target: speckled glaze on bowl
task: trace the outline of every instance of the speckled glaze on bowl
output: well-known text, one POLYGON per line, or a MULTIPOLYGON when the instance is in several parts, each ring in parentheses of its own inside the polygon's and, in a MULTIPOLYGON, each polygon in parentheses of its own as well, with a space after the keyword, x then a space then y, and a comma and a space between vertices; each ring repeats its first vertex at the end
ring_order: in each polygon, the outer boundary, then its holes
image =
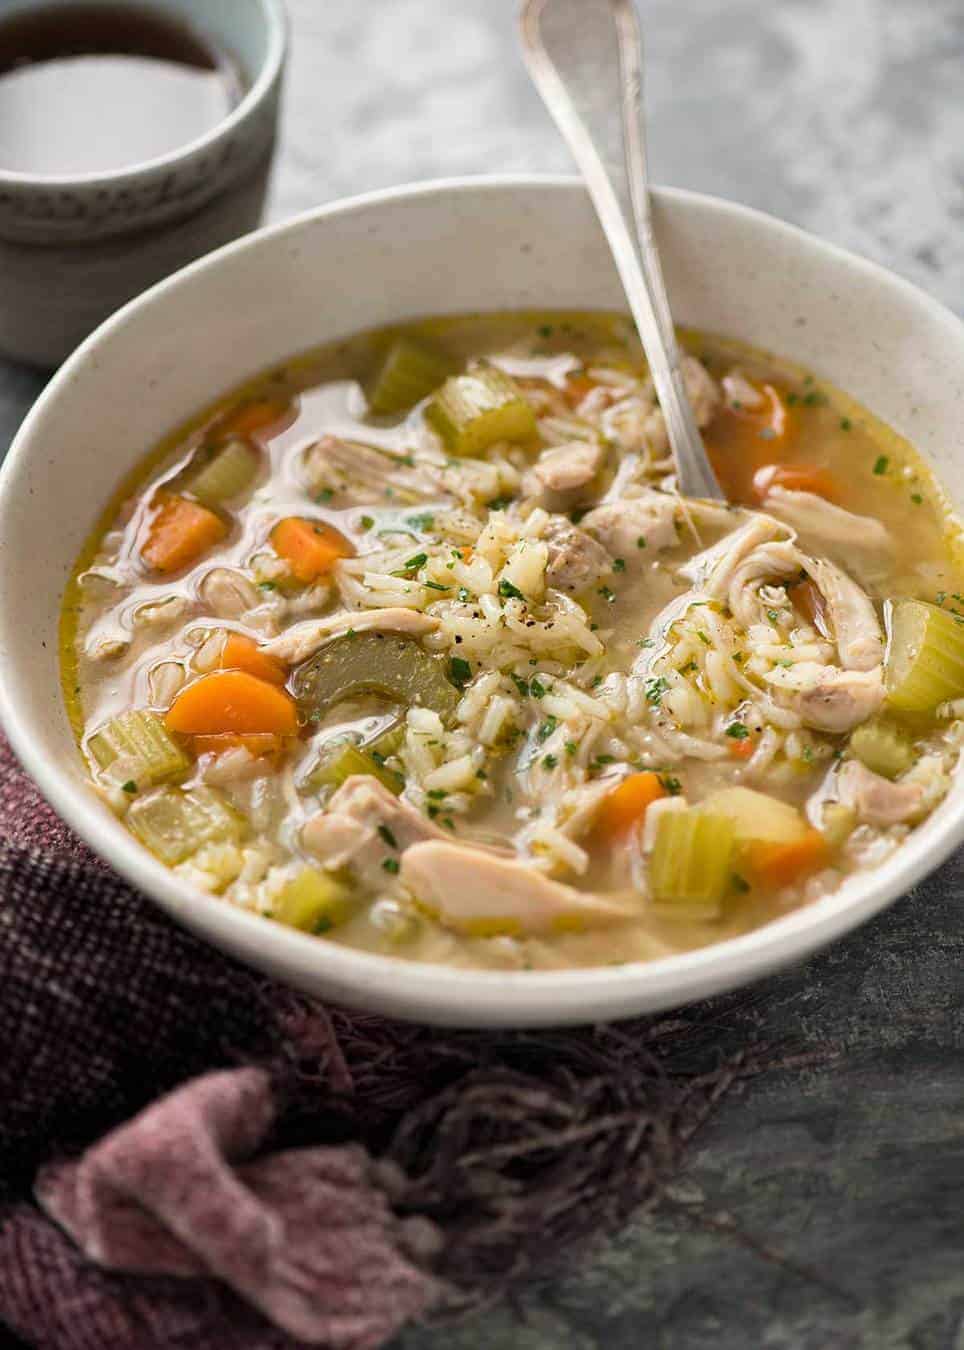
MULTIPOLYGON (((276 134, 287 38, 283 0, 151 0, 152 8, 186 25, 237 59, 248 85, 240 103, 208 133, 162 157, 117 171, 54 178, 0 170, 0 352, 40 367, 56 365, 111 313, 141 291, 204 254, 257 227, 261 218, 276 134)), ((38 0, 0 0, 0 20, 37 8, 38 0)), ((141 0, 114 0, 121 6, 137 6, 141 0)), ((56 0, 60 4, 82 4, 85 0, 56 0)))
MULTIPOLYGON (((833 940, 897 899, 964 839, 964 785, 958 780, 948 798, 882 868, 849 879, 838 892, 743 937, 651 963, 571 971, 474 972, 395 960, 312 939, 194 891, 146 853, 88 788, 62 703, 56 656, 60 597, 75 555, 118 482, 156 439, 237 382, 306 348, 369 326, 425 314, 520 307, 621 307, 620 287, 587 197, 575 179, 495 178, 424 184, 339 203, 233 244, 158 286, 102 325, 55 377, 25 421, 0 475, 0 715, 15 749, 52 804, 89 844, 179 921, 237 957, 302 990, 364 1008, 442 1024, 475 1026, 564 1024, 610 1019, 673 1006, 746 983, 833 940)), ((836 383, 918 445, 960 504, 964 478, 964 324, 919 290, 876 267, 756 212, 710 197, 663 190, 656 195, 656 221, 674 313, 681 322, 771 348, 836 383)))

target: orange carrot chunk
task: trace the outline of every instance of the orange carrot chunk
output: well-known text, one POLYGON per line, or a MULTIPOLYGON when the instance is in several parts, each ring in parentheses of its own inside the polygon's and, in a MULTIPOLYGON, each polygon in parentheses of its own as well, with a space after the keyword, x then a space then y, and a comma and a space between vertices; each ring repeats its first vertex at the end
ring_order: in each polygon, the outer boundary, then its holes
POLYGON ((704 440, 717 477, 731 499, 741 501, 755 500, 753 480, 756 472, 772 461, 774 451, 785 452, 796 439, 797 419, 777 389, 772 384, 754 385, 761 397, 760 403, 754 407, 738 406, 728 403, 722 406, 704 433, 704 440))
POLYGON ((141 550, 142 557, 154 570, 164 573, 173 572, 191 564, 222 540, 228 532, 228 526, 220 516, 197 503, 178 496, 163 497, 149 525, 147 539, 141 550))
POLYGON ((755 752, 757 745, 756 739, 751 736, 748 736, 743 739, 731 739, 729 742, 729 753, 734 758, 742 760, 747 760, 751 758, 755 752))
POLYGON ((226 414, 217 430, 226 436, 250 436, 284 419, 290 410, 290 403, 275 399, 253 399, 244 402, 234 410, 226 414))
POLYGON ((768 464, 756 471, 753 480, 753 491, 758 501, 762 502, 772 487, 781 487, 789 490, 807 492, 831 500, 836 497, 836 484, 832 474, 826 468, 800 463, 796 464, 768 464))
POLYGON ((244 671, 224 670, 202 676, 187 686, 179 693, 166 716, 168 730, 188 735, 203 736, 230 734, 270 733, 280 736, 291 736, 297 733, 297 716, 294 702, 283 690, 244 671))
POLYGON ((262 651, 254 640, 242 634, 232 632, 227 635, 217 664, 220 669, 244 671, 260 679, 276 685, 283 685, 287 677, 286 667, 275 658, 262 651))
POLYGON ((762 887, 775 890, 791 884, 826 864, 830 850, 823 835, 815 829, 810 829, 797 840, 783 843, 755 842, 750 844, 748 850, 749 869, 757 883, 762 887))
POLYGON ((658 775, 650 770, 633 774, 626 778, 605 797, 597 811, 594 824, 594 832, 598 838, 614 838, 624 834, 642 820, 649 805, 667 795, 658 775))
POLYGON ((271 543, 277 553, 288 562, 293 574, 300 582, 308 583, 329 574, 338 559, 353 556, 354 551, 349 541, 334 528, 322 522, 290 516, 280 521, 271 532, 271 543))

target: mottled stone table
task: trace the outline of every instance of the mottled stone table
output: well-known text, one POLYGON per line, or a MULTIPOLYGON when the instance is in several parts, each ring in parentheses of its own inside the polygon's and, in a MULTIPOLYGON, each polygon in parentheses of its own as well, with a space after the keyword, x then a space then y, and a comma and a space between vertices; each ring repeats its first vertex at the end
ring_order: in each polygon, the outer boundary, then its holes
MULTIPOLYGON (((516 1310, 497 1310, 458 1329, 404 1334, 398 1350, 638 1350, 843 1350, 964 1350, 964 943, 961 920, 964 861, 958 858, 880 919, 807 965, 768 982, 768 1027, 839 1052, 831 1069, 764 1081, 727 1107, 701 1139, 687 1182, 694 1198, 737 1215, 744 1228, 831 1275, 846 1295, 830 1293, 718 1237, 642 1220, 560 1278, 528 1292, 516 1310)), ((641 0, 648 42, 648 91, 654 171, 658 180, 726 195, 782 216, 893 267, 958 309, 964 309, 964 0, 641 0)), ((569 164, 524 76, 513 45, 515 0, 291 0, 294 52, 272 214, 277 218, 334 197, 424 177, 498 170, 561 170, 569 164)), ((0 447, 5 445, 42 382, 34 373, 0 363, 0 447)))

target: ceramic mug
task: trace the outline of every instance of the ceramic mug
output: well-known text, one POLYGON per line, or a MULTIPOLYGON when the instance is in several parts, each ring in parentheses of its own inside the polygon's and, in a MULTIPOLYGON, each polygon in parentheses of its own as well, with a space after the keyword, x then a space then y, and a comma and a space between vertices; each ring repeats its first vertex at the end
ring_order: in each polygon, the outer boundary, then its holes
MULTIPOLYGON (((238 59, 247 89, 241 101, 210 132, 169 154, 134 167, 62 178, 0 171, 0 353, 43 367, 57 364, 108 315, 141 291, 194 259, 256 227, 261 218, 276 135, 280 94, 287 42, 287 27, 282 0, 149 0, 151 9, 189 27, 238 59)), ((0 20, 38 7, 38 0, 0 0, 0 20)), ((114 0, 135 8, 139 0, 114 0)), ((85 0, 58 0, 58 4, 78 4, 85 0)))

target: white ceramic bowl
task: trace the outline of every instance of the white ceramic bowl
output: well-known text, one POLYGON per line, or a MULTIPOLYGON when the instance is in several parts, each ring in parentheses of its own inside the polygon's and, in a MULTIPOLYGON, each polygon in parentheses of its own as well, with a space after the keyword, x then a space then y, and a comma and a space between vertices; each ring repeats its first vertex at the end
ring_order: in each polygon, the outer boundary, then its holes
MULTIPOLYGON (((741 938, 654 963, 558 972, 474 972, 392 960, 309 938, 195 892, 145 853, 88 788, 62 705, 58 679, 57 624, 62 591, 77 552, 118 482, 164 433, 245 378, 313 345, 377 324, 426 314, 521 307, 622 307, 619 286, 588 200, 575 180, 496 178, 425 184, 339 203, 230 245, 156 287, 107 321, 64 366, 27 417, 0 475, 0 716, 15 749, 54 807, 102 856, 179 921, 227 951, 303 990, 358 1006, 437 1023, 469 1025, 541 1025, 603 1020, 673 1006, 750 981, 827 943, 891 903, 951 852, 964 836, 964 788, 961 784, 884 867, 849 880, 837 893, 741 938)), ((913 441, 959 498, 964 471, 964 326, 930 298, 886 272, 763 215, 722 201, 676 191, 658 193, 655 214, 675 316, 685 323, 771 348, 836 383, 913 441)))

